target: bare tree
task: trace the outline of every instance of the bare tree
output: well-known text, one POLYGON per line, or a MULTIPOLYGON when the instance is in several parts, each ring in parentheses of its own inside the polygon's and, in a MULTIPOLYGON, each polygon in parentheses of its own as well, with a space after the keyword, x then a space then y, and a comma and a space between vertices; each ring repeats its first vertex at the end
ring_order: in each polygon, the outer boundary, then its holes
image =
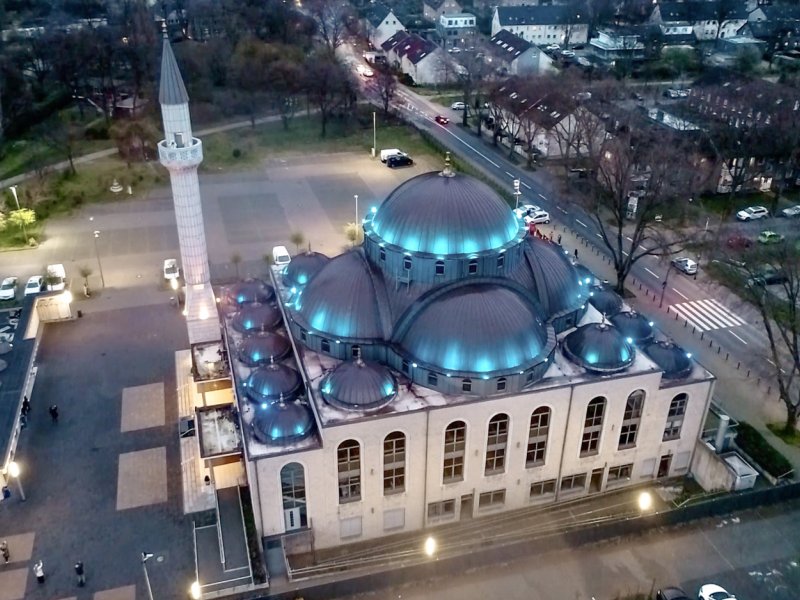
POLYGON ((351 97, 354 93, 350 78, 351 74, 330 54, 325 52, 310 56, 306 63, 305 70, 304 85, 308 98, 309 103, 317 108, 320 114, 322 131, 321 132, 322 138, 326 135, 328 122, 335 111, 351 105, 351 97))
POLYGON ((397 80, 394 72, 388 65, 382 64, 375 64, 376 78, 375 78, 385 117, 389 115, 389 109, 391 102, 395 95, 397 87, 397 80))
POLYGON ((336 50, 344 41, 349 21, 352 15, 350 5, 342 0, 309 0, 306 4, 306 8, 316 24, 317 31, 329 53, 334 54, 336 50))

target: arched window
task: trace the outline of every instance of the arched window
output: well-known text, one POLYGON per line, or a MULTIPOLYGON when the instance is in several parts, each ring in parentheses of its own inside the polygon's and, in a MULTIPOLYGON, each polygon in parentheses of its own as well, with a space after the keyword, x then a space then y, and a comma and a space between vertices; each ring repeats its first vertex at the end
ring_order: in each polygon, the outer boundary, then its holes
POLYGON ((462 421, 456 421, 447 426, 444 433, 444 450, 443 473, 443 482, 446 483, 460 481, 464 479, 464 465, 466 433, 466 424, 462 421))
POLYGON ((597 454, 599 450, 599 444, 606 401, 605 397, 596 397, 590 401, 587 407, 585 422, 581 443, 580 452, 581 457, 597 454))
POLYGON ((471 259, 468 264, 468 274, 476 274, 478 270, 478 260, 476 259, 471 259))
POLYGON ((496 388, 498 392, 505 391, 507 382, 506 378, 502 377, 499 377, 496 383, 496 388))
POLYGON ((438 260, 435 264, 435 274, 438 275, 444 275, 445 273, 445 265, 444 261, 440 260, 438 260))
POLYGON ((396 431, 387 435, 384 440, 384 462, 383 471, 384 495, 403 492, 405 488, 405 465, 406 437, 402 432, 396 431))
POLYGON ((303 466, 298 463, 289 463, 282 468, 280 474, 286 531, 307 527, 307 520, 306 497, 303 466))
POLYGON ((509 417, 505 414, 498 414, 491 419, 488 426, 486 458, 485 461, 485 475, 490 475, 504 472, 506 450, 507 446, 509 423, 509 417))
POLYGON ((344 440, 338 447, 337 454, 339 496, 339 504, 361 500, 360 457, 360 444, 355 440, 344 440))
POLYGON ((526 468, 540 466, 545 464, 547 443, 549 430, 550 418, 550 409, 546 407, 538 407, 531 415, 527 448, 526 455, 526 468))
POLYGON ((644 390, 635 390, 628 397, 620 431, 619 443, 618 450, 635 447, 642 416, 645 394, 644 390))
POLYGON ((686 406, 688 401, 688 395, 685 393, 680 393, 672 399, 669 410, 666 424, 663 436, 663 441, 675 440, 680 438, 682 426, 686 410, 686 406))
POLYGON ((410 256, 404 256, 403 261, 403 268, 406 270, 411 270, 412 266, 412 260, 410 256))

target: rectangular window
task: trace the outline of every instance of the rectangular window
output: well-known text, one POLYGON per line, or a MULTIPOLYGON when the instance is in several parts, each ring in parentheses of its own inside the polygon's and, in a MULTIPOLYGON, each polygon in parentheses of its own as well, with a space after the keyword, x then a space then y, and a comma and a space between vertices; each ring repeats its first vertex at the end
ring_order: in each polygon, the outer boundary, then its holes
POLYGON ((531 499, 540 498, 544 496, 554 495, 555 493, 556 479, 532 483, 530 489, 530 493, 529 495, 531 499))
POLYGON ((409 364, 408 360, 402 360, 401 367, 402 371, 407 374, 409 373, 409 364))
POLYGON ((633 464, 627 464, 609 468, 607 482, 610 483, 630 480, 632 473, 633 464))
POLYGON ((427 381, 429 386, 436 387, 438 384, 438 377, 436 373, 429 372, 427 375, 427 381))
POLYGON ((568 491, 577 491, 585 489, 586 477, 586 473, 564 477, 562 478, 560 487, 561 491, 567 492, 568 491))
POLYGON ((505 258, 505 254, 502 254, 497 257, 497 269, 503 269, 504 267, 505 258))
POLYGON ((362 520, 360 516, 340 520, 340 538, 344 539, 361 536, 362 532, 362 520))
POLYGON ((535 411, 531 418, 526 456, 526 468, 541 466, 545 464, 546 450, 549 428, 550 413, 549 409, 535 411))
POLYGON ((462 421, 461 425, 449 428, 445 432, 443 475, 443 483, 463 481, 464 469, 465 439, 466 431, 462 421))
POLYGON ((587 407, 584 429, 581 442, 580 453, 581 458, 597 454, 599 450, 599 444, 602 427, 605 404, 605 398, 599 397, 592 400, 587 407))
POLYGON ((643 410, 644 394, 643 390, 637 390, 630 394, 628 398, 620 430, 618 449, 620 450, 635 447, 643 410))
POLYGON ((684 393, 678 395, 671 401, 666 424, 663 436, 663 441, 675 440, 680 438, 682 426, 685 414, 688 395, 684 393))
POLYGON ((479 509, 504 506, 505 501, 505 496, 506 490, 504 489, 487 492, 479 494, 479 509))
POLYGON ((404 492, 405 472, 405 450, 406 440, 405 435, 399 432, 395 432, 388 435, 384 440, 384 495, 399 493, 404 492))
POLYGON ((321 350, 324 352, 330 352, 330 341, 326 339, 322 339, 324 340, 321 340, 321 350))
POLYGON ((307 341, 307 331, 301 328, 300 330, 301 338, 302 341, 307 341))
POLYGON ((360 445, 353 440, 349 440, 340 444, 337 453, 338 479, 339 493, 339 500, 340 504, 358 501, 361 499, 360 489, 361 485, 360 478, 360 445))
POLYGON ((492 475, 500 473, 504 471, 509 422, 508 417, 504 415, 499 415, 491 420, 488 428, 486 458, 485 459, 485 475, 492 475))
POLYGON ((428 503, 428 519, 444 519, 453 518, 455 515, 455 500, 446 500, 444 501, 428 503))
POLYGON ((384 531, 389 531, 403 529, 405 525, 405 508, 398 508, 396 509, 385 510, 383 514, 383 527, 384 531))
POLYGON ((386 253, 385 248, 381 247, 379 250, 379 257, 380 261, 385 261, 386 257, 386 253))

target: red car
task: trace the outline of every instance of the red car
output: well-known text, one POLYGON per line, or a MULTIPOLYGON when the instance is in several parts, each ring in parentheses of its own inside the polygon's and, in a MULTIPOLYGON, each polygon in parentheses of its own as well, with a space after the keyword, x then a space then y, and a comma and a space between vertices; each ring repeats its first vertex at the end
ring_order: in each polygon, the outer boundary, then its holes
POLYGON ((727 246, 732 249, 737 250, 742 250, 747 249, 751 247, 753 243, 752 239, 747 237, 741 233, 733 233, 727 240, 727 246))
POLYGON ((446 125, 449 123, 449 119, 445 116, 441 115, 435 115, 435 120, 438 124, 442 125, 446 125))

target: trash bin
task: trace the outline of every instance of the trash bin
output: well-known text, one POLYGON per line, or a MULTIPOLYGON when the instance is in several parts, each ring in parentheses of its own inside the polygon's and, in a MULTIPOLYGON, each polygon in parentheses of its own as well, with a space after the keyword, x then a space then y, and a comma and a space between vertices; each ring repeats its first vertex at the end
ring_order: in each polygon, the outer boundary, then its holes
POLYGON ((77 313, 77 318, 82 318, 83 315, 81 310, 78 310, 77 313))

